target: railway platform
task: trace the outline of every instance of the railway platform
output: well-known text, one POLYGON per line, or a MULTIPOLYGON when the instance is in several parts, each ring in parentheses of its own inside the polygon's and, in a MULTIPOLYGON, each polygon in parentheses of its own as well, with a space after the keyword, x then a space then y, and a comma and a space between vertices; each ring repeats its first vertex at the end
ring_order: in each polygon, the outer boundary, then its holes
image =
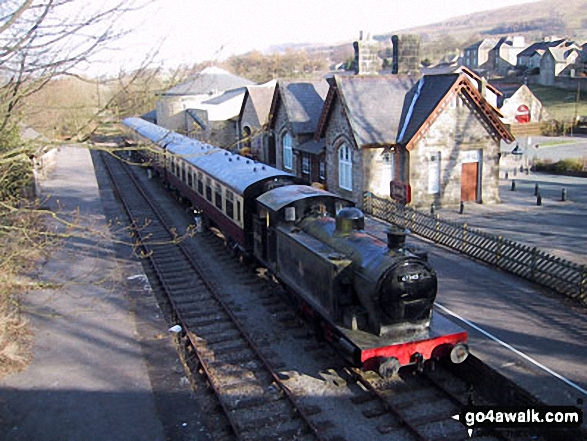
POLYGON ((90 152, 86 147, 61 147, 54 169, 42 184, 42 196, 47 198, 45 205, 63 221, 51 226, 64 235, 63 244, 39 266, 37 278, 51 287, 30 292, 24 297, 24 309, 31 322, 34 334, 33 360, 25 371, 0 380, 0 439, 5 441, 26 440, 133 440, 162 441, 168 439, 208 439, 200 423, 197 410, 167 331, 167 326, 150 292, 140 263, 131 258, 131 248, 125 245, 116 247, 104 215, 110 197, 100 193, 90 152))

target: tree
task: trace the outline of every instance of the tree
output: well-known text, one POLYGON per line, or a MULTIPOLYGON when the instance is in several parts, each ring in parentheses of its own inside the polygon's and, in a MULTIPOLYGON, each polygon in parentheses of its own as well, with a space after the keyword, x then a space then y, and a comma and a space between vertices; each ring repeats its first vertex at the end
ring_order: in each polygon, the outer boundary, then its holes
MULTIPOLYGON (((30 184, 33 172, 32 161, 38 146, 31 142, 23 142, 20 136, 20 120, 26 104, 35 94, 65 82, 69 77, 84 80, 80 75, 81 67, 125 33, 119 25, 125 14, 141 6, 138 1, 144 2, 149 0, 107 0, 103 3, 88 0, 5 0, 0 3, 0 375, 4 369, 21 366, 26 359, 14 344, 24 340, 23 347, 27 346, 23 333, 16 294, 23 289, 22 277, 18 275, 34 261, 33 257, 42 253, 60 236, 46 228, 45 217, 58 215, 41 210, 22 197, 23 190, 30 184)), ((96 124, 96 119, 108 114, 115 105, 116 94, 107 94, 103 105, 95 107, 81 120, 72 120, 72 130, 87 135, 96 124)), ((120 75, 117 80, 126 86, 140 75, 120 75)))

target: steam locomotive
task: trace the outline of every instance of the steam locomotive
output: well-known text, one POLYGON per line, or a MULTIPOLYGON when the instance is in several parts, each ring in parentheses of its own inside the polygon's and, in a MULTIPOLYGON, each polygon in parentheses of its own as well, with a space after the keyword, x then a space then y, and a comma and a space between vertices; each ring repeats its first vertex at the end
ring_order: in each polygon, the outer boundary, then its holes
POLYGON ((149 168, 191 203, 197 213, 220 230, 235 251, 254 258, 287 286, 300 310, 314 323, 322 336, 336 346, 354 364, 366 370, 374 370, 387 377, 397 373, 400 367, 411 364, 423 365, 424 361, 448 356, 455 364, 464 361, 468 354, 466 331, 432 311, 437 289, 437 278, 434 270, 420 254, 411 252, 405 244, 405 233, 399 229, 389 230, 387 243, 364 231, 364 215, 352 202, 332 193, 306 184, 293 175, 220 148, 215 147, 173 132, 138 118, 127 118, 122 123, 147 146, 138 150, 149 168))

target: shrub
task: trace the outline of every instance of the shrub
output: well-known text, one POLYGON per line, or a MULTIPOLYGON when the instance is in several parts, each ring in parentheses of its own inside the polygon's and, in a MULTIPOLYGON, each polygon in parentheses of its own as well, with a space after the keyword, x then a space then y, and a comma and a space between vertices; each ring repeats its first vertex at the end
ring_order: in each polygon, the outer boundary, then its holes
POLYGON ((536 171, 539 171, 551 173, 579 172, 584 171, 585 170, 585 160, 581 159, 564 159, 553 163, 551 160, 540 160, 536 161, 535 166, 536 171))

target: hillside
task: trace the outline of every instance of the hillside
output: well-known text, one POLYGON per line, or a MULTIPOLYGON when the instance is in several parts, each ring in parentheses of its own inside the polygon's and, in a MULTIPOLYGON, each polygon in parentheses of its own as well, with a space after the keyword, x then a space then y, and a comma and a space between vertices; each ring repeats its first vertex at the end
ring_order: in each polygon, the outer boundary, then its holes
POLYGON ((441 22, 424 26, 393 31, 383 37, 390 36, 395 33, 413 33, 421 35, 423 42, 443 39, 448 35, 458 41, 469 40, 512 34, 523 35, 529 40, 536 40, 553 35, 564 37, 575 38, 580 42, 587 41, 587 0, 565 0, 558 2, 545 0, 532 3, 517 5, 479 13, 461 16, 441 22))

